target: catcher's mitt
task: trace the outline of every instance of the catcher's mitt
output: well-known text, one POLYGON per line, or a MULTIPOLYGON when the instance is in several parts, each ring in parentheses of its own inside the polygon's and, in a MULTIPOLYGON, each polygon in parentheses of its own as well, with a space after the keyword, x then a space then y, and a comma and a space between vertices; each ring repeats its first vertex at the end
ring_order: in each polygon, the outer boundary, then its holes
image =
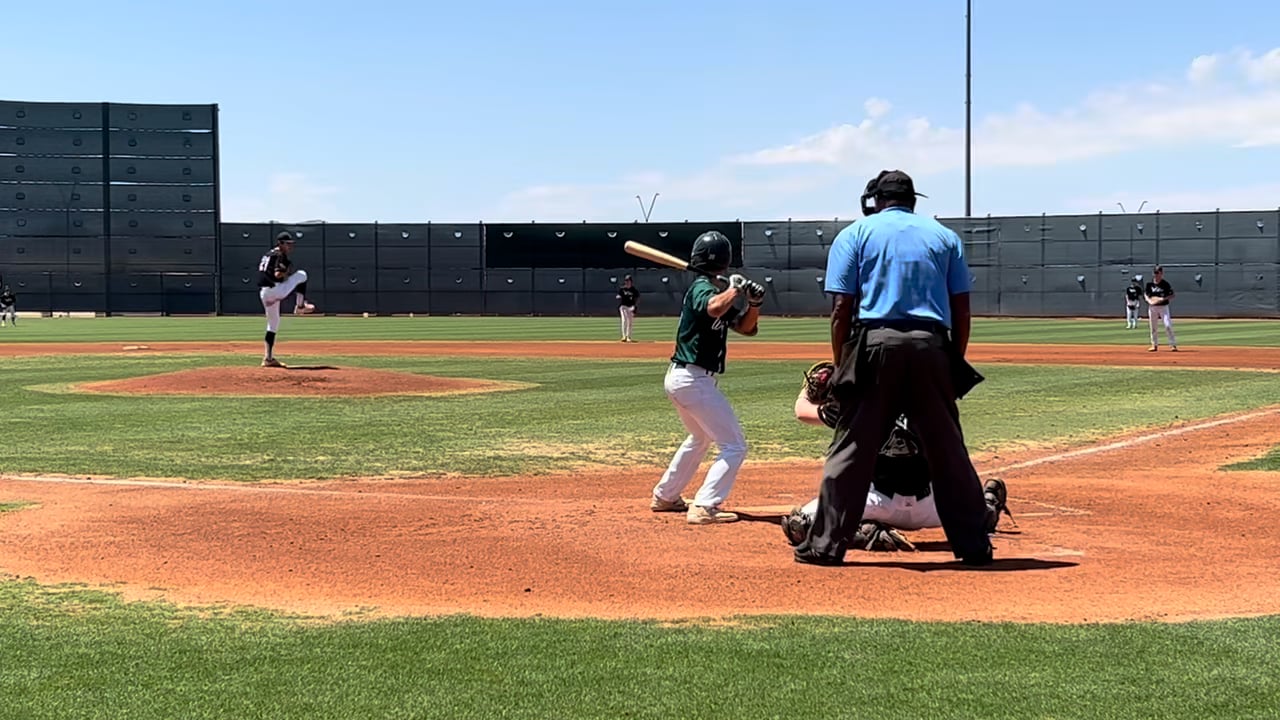
POLYGON ((806 399, 813 404, 821 406, 830 400, 831 380, 837 367, 829 361, 813 363, 804 373, 804 387, 806 399))
POLYGON ((897 530, 877 522, 864 522, 850 539, 850 546, 862 550, 877 552, 916 551, 916 547, 904 536, 897 530))

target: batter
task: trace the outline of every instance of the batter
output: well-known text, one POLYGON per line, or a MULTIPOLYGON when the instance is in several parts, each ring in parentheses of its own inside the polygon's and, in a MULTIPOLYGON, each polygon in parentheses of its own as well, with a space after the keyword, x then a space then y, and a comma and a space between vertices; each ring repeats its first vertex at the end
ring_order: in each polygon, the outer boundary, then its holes
MULTIPOLYGON (((738 521, 738 515, 721 509, 747 453, 747 444, 739 420, 714 377, 724 372, 728 330, 750 337, 758 333, 759 310, 765 295, 764 287, 738 274, 730 276, 727 288, 722 289, 705 276, 699 276, 687 291, 682 306, 673 356, 663 386, 689 434, 654 489, 650 507, 655 512, 686 512, 687 523, 699 525, 738 521), (714 441, 719 451, 692 503, 680 496, 714 441), (736 304, 744 295, 748 301, 744 309, 736 304)), ((732 245, 721 232, 709 231, 699 236, 692 247, 690 268, 715 275, 726 271, 731 264, 732 245)))

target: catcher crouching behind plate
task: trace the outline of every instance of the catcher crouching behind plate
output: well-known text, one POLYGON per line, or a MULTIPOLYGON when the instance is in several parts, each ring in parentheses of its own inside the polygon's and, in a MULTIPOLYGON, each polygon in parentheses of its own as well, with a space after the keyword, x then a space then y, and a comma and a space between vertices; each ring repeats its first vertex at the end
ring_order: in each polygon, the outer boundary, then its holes
MULTIPOLYGON (((900 416, 877 458, 874 479, 863 511, 862 522, 849 543, 849 548, 873 551, 915 550, 914 545, 899 531, 941 527, 931 486, 929 467, 906 417, 900 416)), ((795 418, 806 424, 834 427, 838 411, 828 391, 828 382, 835 367, 829 361, 813 364, 805 374, 805 382, 795 403, 795 418)), ((782 529, 791 546, 797 546, 805 539, 816 512, 818 501, 816 497, 805 505, 794 509, 782 521, 782 529)), ((1001 512, 1012 517, 1007 507, 1007 490, 1003 480, 991 479, 984 484, 984 497, 987 507, 987 533, 995 532, 1001 512)))

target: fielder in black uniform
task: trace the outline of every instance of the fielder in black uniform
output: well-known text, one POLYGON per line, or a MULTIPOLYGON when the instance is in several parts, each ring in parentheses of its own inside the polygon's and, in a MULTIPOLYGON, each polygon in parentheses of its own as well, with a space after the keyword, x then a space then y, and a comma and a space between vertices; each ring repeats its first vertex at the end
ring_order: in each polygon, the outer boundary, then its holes
POLYGON ((1154 268, 1152 281, 1147 283, 1144 290, 1145 298, 1148 304, 1151 346, 1148 351, 1155 352, 1158 348, 1158 326, 1162 321, 1164 326, 1171 351, 1177 352, 1177 345, 1172 323, 1171 314, 1168 305, 1175 295, 1171 285, 1163 278, 1163 269, 1160 265, 1154 268))
POLYGON ((619 302, 619 309, 621 320, 621 342, 634 342, 631 335, 638 299, 641 293, 634 287, 631 275, 626 275, 616 297, 619 302))
POLYGON ((0 327, 4 326, 6 315, 15 327, 16 325, 16 295, 6 283, 0 291, 0 327))
POLYGON ((1127 329, 1136 329, 1138 322, 1143 290, 1139 280, 1135 277, 1125 291, 1126 315, 1126 325, 1127 329))
POLYGON ((274 358, 274 344, 280 320, 280 303, 291 294, 296 294, 295 314, 299 315, 313 312, 315 307, 305 299, 307 275, 303 269, 293 269, 289 254, 295 246, 295 240, 289 232, 280 232, 276 238, 276 247, 262 257, 259 266, 259 278, 260 296, 267 318, 267 329, 264 340, 265 350, 262 367, 283 367, 282 363, 274 358))

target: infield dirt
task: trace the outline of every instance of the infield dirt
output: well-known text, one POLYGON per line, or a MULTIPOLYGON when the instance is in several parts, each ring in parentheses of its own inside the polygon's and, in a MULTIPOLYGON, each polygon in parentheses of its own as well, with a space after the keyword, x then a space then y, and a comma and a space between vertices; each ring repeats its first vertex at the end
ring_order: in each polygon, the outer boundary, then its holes
MULTIPOLYGON (((923 550, 916 554, 851 553, 844 568, 797 566, 777 524, 762 521, 692 528, 679 515, 653 514, 646 504, 661 467, 533 477, 359 480, 257 484, 38 477, 0 478, 0 500, 25 500, 36 504, 0 515, 0 572, 48 583, 75 582, 108 587, 131 599, 156 598, 190 604, 242 604, 330 616, 465 613, 479 615, 681 619, 768 613, 828 614, 924 620, 1091 622, 1134 620, 1170 621, 1280 613, 1280 525, 1268 521, 1280 512, 1280 488, 1273 473, 1222 472, 1223 464, 1258 456, 1280 442, 1280 407, 1165 432, 1147 430, 1090 454, 1064 454, 1062 447, 977 458, 979 472, 997 471, 1008 482, 1017 528, 1002 520, 994 566, 972 570, 955 564, 940 531, 907 533, 923 550)), ((822 463, 783 464, 748 463, 734 490, 732 506, 769 514, 806 502, 815 492, 822 463)), ((1152 356, 1187 367, 1265 367, 1275 350, 1199 349, 1168 355, 1122 348, 1069 347, 1073 359, 1096 357, 1096 365, 1123 365, 1130 356, 1152 365, 1152 356)), ((977 347, 972 362, 1037 362, 1030 347, 977 347)), ((653 360, 659 344, 610 345, 589 343, 593 357, 636 354, 653 360)), ((341 351, 326 343, 325 353, 374 354, 366 343, 341 351)), ((1036 348, 1049 364, 1064 364, 1054 348, 1036 348)), ((756 344, 743 344, 737 357, 755 356, 756 344)), ((436 353, 461 355, 461 342, 436 353)))

